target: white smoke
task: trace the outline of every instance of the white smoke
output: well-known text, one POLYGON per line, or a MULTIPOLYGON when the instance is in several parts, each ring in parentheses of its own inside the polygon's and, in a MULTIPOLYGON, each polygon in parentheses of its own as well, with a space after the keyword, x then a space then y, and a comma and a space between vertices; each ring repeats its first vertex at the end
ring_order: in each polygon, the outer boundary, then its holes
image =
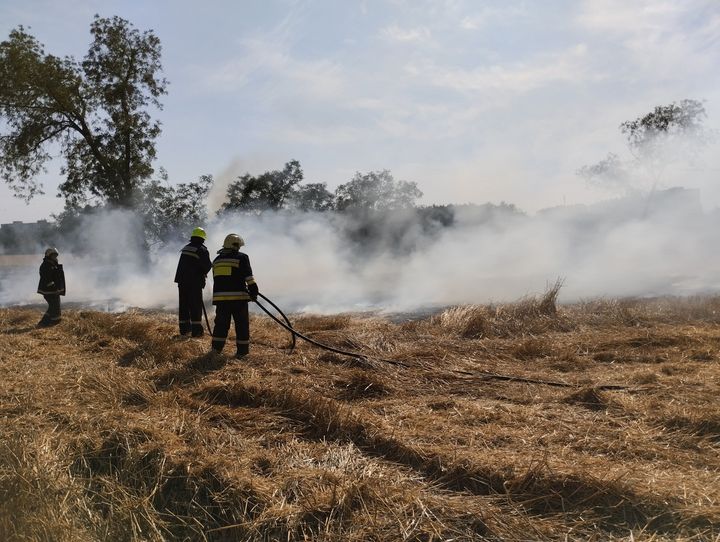
MULTIPOLYGON (((565 279, 561 302, 601 296, 683 295, 716 292, 720 289, 720 255, 715 249, 720 243, 720 213, 701 210, 699 191, 678 189, 588 206, 560 207, 530 216, 502 213, 480 219, 480 207, 456 207, 454 224, 424 234, 420 222, 407 224, 401 240, 415 249, 399 253, 390 249, 393 241, 377 244, 378 250, 366 251, 345 236, 343 219, 323 214, 264 213, 216 219, 205 225, 211 257, 219 249, 226 234, 233 232, 242 235, 261 292, 289 311, 326 312, 368 310, 408 311, 424 307, 471 303, 502 302, 541 292, 559 276, 565 279)), ((115 211, 85 218, 79 243, 84 254, 69 254, 60 246, 60 261, 64 264, 69 292, 64 300, 111 309, 133 306, 176 308, 177 290, 173 280, 182 242, 172 246, 154 246, 149 254, 139 249, 138 219, 130 212, 115 211)), ((37 267, 26 267, 4 277, 0 300, 3 305, 43 301, 36 292, 37 267)), ((204 297, 209 302, 213 280, 209 277, 204 297)))

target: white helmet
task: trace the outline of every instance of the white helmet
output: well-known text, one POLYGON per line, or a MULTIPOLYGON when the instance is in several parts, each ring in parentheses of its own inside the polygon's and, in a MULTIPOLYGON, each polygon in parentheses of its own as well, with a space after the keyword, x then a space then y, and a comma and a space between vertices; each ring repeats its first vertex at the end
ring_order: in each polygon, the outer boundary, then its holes
POLYGON ((56 248, 52 247, 47 249, 46 250, 44 255, 46 259, 52 256, 57 256, 58 254, 58 252, 56 248))
POLYGON ((237 234, 232 233, 227 235, 225 239, 223 244, 223 248, 228 249, 233 249, 238 250, 245 244, 243 239, 237 234))

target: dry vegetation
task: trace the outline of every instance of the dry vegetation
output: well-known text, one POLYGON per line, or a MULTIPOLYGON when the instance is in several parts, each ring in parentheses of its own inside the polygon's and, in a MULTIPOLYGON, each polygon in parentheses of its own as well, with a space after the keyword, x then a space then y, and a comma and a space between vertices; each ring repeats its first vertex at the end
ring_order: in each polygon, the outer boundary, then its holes
POLYGON ((555 288, 542 298, 529 298, 512 305, 456 307, 424 320, 396 323, 381 318, 346 315, 293 317, 298 329, 329 345, 369 353, 369 360, 349 359, 303 344, 289 357, 285 352, 287 334, 266 317, 252 317, 252 355, 244 361, 206 354, 210 340, 178 340, 171 314, 70 311, 56 328, 34 329, 40 312, 22 308, 0 309, 0 540, 321 540, 325 541, 436 540, 718 540, 720 536, 720 298, 599 301, 555 308, 555 288), (403 367, 382 360, 402 361, 403 367))

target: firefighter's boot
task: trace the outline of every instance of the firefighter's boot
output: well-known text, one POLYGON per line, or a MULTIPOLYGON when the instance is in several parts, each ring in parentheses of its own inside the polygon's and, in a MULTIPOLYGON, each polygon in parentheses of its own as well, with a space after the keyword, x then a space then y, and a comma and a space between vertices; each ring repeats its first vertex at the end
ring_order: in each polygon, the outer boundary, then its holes
POLYGON ((226 338, 218 337, 213 337, 212 340, 212 351, 219 353, 221 353, 223 350, 226 340, 226 338))
POLYGON ((202 337, 204 334, 204 330, 202 326, 202 321, 198 322, 196 321, 192 321, 191 324, 191 336, 195 338, 202 337))

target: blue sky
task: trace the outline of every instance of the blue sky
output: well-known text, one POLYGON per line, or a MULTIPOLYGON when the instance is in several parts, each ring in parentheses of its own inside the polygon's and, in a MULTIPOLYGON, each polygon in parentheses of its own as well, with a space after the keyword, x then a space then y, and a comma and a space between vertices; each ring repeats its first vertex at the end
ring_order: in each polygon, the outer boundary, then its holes
MULTIPOLYGON (((307 182, 325 182, 332 188, 350 179, 355 171, 390 169, 397 179, 416 181, 425 195, 423 203, 512 202, 529 211, 564 203, 585 203, 613 195, 585 185, 574 173, 581 166, 626 148, 617 126, 657 106, 686 98, 706 99, 709 127, 720 127, 720 3, 716 0, 608 0, 548 1, 380 0, 355 1, 307 0, 226 1, 0 0, 0 36, 4 39, 12 28, 24 24, 53 54, 83 57, 90 40, 89 26, 94 14, 124 16, 141 30, 153 29, 162 42, 164 74, 170 83, 163 110, 156 115, 163 122, 156 165, 166 167, 172 182, 188 181, 210 172, 223 182, 243 173, 279 168, 293 157, 302 163, 307 182)), ((60 163, 53 163, 44 177, 47 195, 25 204, 0 185, 0 221, 35 220, 61 208, 62 203, 55 195, 60 163)), ((703 185, 712 206, 720 202, 720 194, 703 185)), ((683 183, 693 187, 694 179, 683 179, 683 183)))

